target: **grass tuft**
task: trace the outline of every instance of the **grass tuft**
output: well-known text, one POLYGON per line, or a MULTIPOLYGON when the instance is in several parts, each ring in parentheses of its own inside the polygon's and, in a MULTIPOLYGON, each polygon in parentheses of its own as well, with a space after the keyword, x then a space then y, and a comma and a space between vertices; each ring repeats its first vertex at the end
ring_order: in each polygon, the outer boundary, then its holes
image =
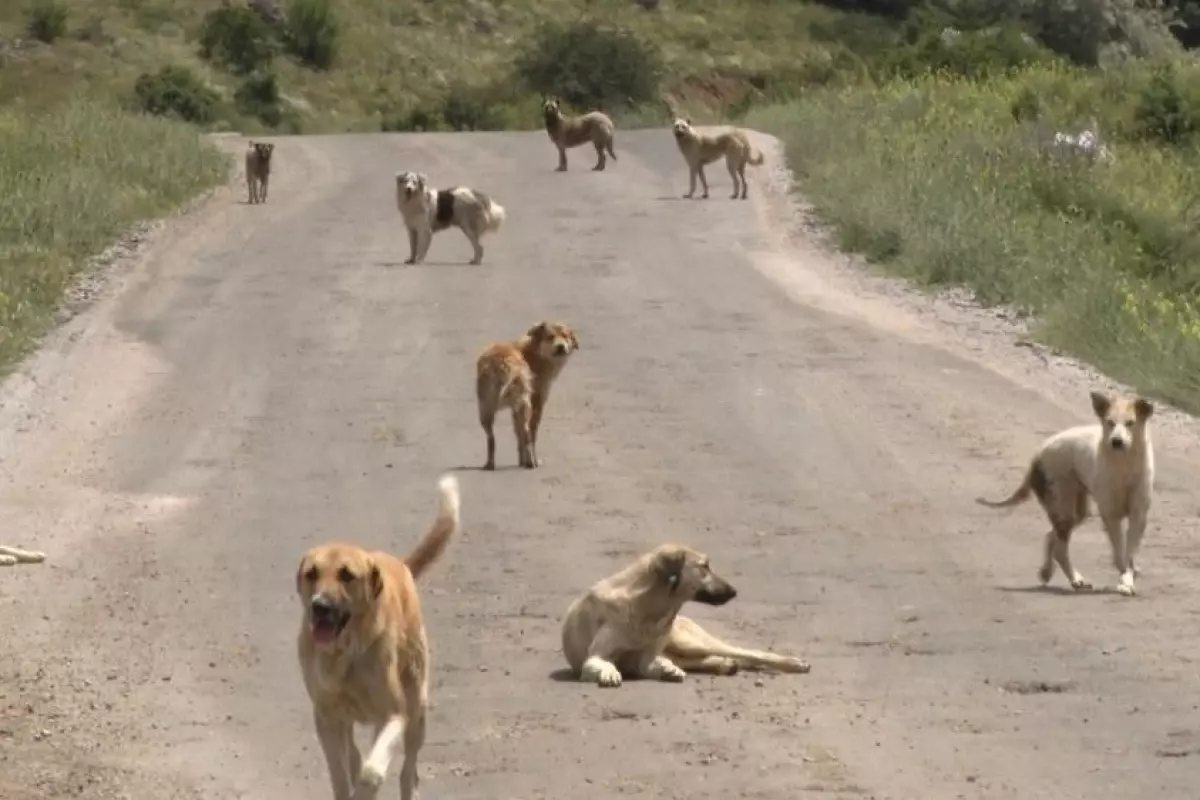
POLYGON ((19 108, 0 111, 0 371, 6 372, 49 325, 66 285, 87 265, 87 261, 138 222, 163 215, 205 189, 222 182, 228 173, 228 158, 201 140, 197 131, 182 124, 150 117, 132 116, 103 104, 78 99, 49 113, 30 113, 19 108))

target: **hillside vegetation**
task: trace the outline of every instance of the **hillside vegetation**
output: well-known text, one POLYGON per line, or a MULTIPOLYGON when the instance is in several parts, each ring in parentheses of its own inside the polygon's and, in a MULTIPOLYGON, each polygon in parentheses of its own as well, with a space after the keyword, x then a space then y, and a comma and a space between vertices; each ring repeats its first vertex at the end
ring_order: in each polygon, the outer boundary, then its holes
MULTIPOLYGON (((847 249, 864 253, 876 264, 931 285, 969 286, 983 303, 1009 303, 1035 317, 1037 336, 1163 398, 1199 410, 1200 242, 1193 233, 1200 161, 1200 72, 1183 48, 1200 43, 1200 3, 1189 0, 774 0, 359 0, 32 0, 0 7, 0 92, 11 149, 36 176, 0 204, 0 247, 26 255, 0 267, 0 360, 19 349, 47 320, 58 287, 126 221, 162 209, 220 179, 226 164, 197 132, 232 128, 257 133, 538 128, 540 93, 557 93, 574 109, 600 105, 625 125, 665 125, 669 106, 704 121, 740 121, 781 135, 804 190, 847 249), (79 210, 38 225, 4 223, 46 213, 69 186, 96 180, 85 196, 103 197, 100 181, 127 181, 131 201, 90 218, 79 210), (1093 121, 1112 159, 1054 143, 1055 132, 1078 134, 1093 121), (87 170, 41 146, 62 136, 68 119, 87 170), (77 123, 89 113, 128 134, 115 137, 77 123), (26 296, 22 314, 4 314, 8 297, 26 296), (154 181, 167 162, 178 182, 168 187, 154 181), (146 145, 156 135, 167 148, 146 145)), ((0 171, 14 158, 0 149, 0 171)))

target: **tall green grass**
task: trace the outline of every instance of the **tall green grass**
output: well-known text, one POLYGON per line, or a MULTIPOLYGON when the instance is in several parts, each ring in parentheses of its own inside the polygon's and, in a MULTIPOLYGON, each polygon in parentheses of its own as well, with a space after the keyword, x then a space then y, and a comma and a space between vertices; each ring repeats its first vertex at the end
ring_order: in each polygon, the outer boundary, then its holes
POLYGON ((160 119, 125 114, 108 104, 78 100, 46 113, 30 113, 14 107, 0 112, 0 371, 7 371, 47 327, 69 281, 96 255, 136 222, 162 215, 226 178, 229 159, 203 140, 194 128, 160 119))
MULTIPOLYGON (((1200 152, 1195 138, 1181 137, 1171 144, 1155 138, 1156 84, 1164 73, 1148 63, 1108 71, 1082 71, 1064 67, 1036 67, 995 81, 975 82, 935 75, 881 86, 815 91, 797 102, 751 112, 746 124, 781 136, 800 187, 840 238, 843 249, 862 253, 888 270, 929 286, 968 286, 984 304, 1009 304, 1032 315, 1037 338, 1095 365, 1115 377, 1190 410, 1200 412, 1200 232, 1196 225, 1200 187, 1200 152), (1051 157, 1040 145, 1057 130, 1073 131, 1094 115, 1117 159, 1109 164, 1051 157), (1038 123, 1017 119, 1031 106, 1043 111, 1038 123)), ((1166 103, 1167 114, 1200 120, 1200 67, 1180 66, 1170 79, 1180 90, 1180 102, 1166 103)))

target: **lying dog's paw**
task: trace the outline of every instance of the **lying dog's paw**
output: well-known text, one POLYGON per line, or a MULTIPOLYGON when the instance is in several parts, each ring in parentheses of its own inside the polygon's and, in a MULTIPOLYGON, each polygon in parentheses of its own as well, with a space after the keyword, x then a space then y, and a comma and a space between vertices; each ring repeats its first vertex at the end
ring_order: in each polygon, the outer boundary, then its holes
POLYGON ((15 556, 7 555, 0 555, 0 566, 13 566, 17 564, 18 560, 15 556))
POLYGON ((794 657, 790 657, 786 659, 786 671, 795 673, 804 674, 811 672, 811 665, 806 661, 802 659, 794 657))
POLYGON ((686 672, 677 665, 670 661, 659 657, 655 666, 660 680, 666 682, 682 682, 686 677, 686 672))
POLYGON ((613 688, 621 686, 622 682, 622 677, 620 672, 613 664, 606 664, 598 670, 596 682, 598 686, 608 688, 613 688))
POLYGON ((716 670, 717 674, 723 676, 731 676, 736 674, 739 670, 739 665, 736 660, 729 658, 721 658, 718 663, 716 670))

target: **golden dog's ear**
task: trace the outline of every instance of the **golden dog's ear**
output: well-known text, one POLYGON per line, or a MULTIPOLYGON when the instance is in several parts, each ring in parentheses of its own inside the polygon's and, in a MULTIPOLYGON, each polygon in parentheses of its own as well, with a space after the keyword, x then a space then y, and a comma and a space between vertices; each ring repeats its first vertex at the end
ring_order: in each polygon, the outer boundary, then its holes
POLYGON ((1143 397, 1138 396, 1134 402, 1134 407, 1135 413, 1138 419, 1143 421, 1150 418, 1153 414, 1155 409, 1153 402, 1143 397))
POLYGON ((663 552, 656 557, 653 568, 658 577, 668 588, 670 594, 675 594, 680 583, 687 556, 682 552, 663 552))
POLYGON ((570 334, 570 342, 571 340, 573 350, 579 350, 580 346, 579 340, 577 334, 572 330, 570 334))
POLYGON ((295 581, 296 590, 298 594, 301 592, 307 557, 303 557, 300 562, 296 572, 295 581))
POLYGON ((370 571, 370 583, 374 597, 379 597, 383 590, 384 586, 384 575, 378 564, 372 563, 370 571))
POLYGON ((535 339, 539 339, 545 336, 548 330, 548 323, 545 321, 541 321, 532 327, 527 331, 526 336, 535 339))
POLYGON ((1111 407, 1112 401, 1106 394, 1096 391, 1091 391, 1090 398, 1095 415, 1101 419, 1105 418, 1111 407))

